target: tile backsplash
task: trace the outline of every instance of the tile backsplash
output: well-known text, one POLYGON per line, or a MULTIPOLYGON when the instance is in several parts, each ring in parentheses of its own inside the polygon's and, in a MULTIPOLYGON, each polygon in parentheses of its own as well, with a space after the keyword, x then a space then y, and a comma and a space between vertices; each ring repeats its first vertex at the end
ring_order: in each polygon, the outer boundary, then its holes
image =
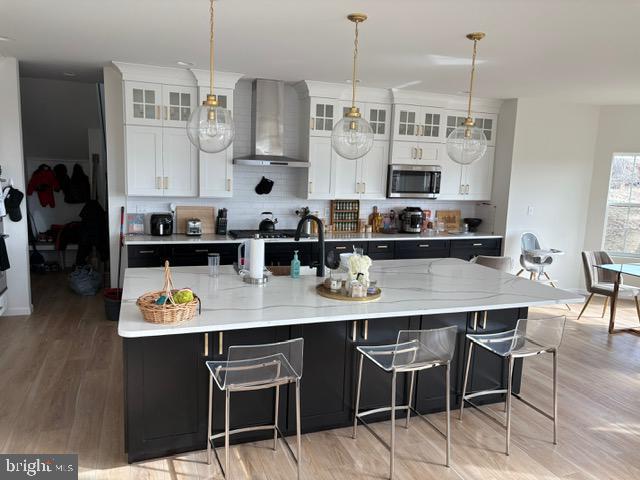
MULTIPOLYGON (((309 200, 305 199, 306 171, 302 168, 245 166, 235 165, 234 170, 234 198, 220 199, 190 198, 172 198, 130 197, 127 201, 127 213, 169 212, 176 205, 205 205, 228 209, 229 229, 256 229, 263 211, 271 211, 278 220, 278 228, 295 228, 298 220, 294 211, 307 205, 312 212, 316 210, 323 219, 329 217, 330 201, 320 200, 309 200), (254 189, 263 176, 274 181, 273 189, 269 195, 258 195, 254 189)), ((460 209, 463 217, 478 217, 484 219, 480 230, 489 233, 493 231, 493 207, 469 202, 451 202, 432 200, 402 199, 386 199, 382 200, 364 200, 360 202, 361 218, 367 218, 375 204, 384 213, 392 209, 399 213, 405 206, 416 206, 435 211, 441 209, 460 209)))

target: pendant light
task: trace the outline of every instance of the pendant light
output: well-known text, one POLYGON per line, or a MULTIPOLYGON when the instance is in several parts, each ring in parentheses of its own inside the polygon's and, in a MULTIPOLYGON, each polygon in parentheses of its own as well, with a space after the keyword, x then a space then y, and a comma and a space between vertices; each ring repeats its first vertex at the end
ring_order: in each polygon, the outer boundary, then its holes
POLYGON ((367 19, 367 15, 360 13, 354 13, 347 16, 350 21, 355 23, 355 35, 353 61, 352 82, 352 105, 341 120, 334 126, 331 137, 333 149, 342 157, 352 160, 360 158, 367 154, 371 149, 373 145, 373 132, 369 123, 362 117, 360 112, 356 105, 357 63, 359 40, 359 33, 358 26, 367 19))
POLYGON ((464 165, 470 164, 478 160, 485 154, 487 147, 487 139, 482 129, 476 127, 474 120, 471 116, 471 108, 473 91, 473 87, 475 76, 475 66, 477 50, 477 43, 485 37, 485 34, 481 32, 477 32, 466 35, 468 39, 473 41, 473 48, 472 67, 471 71, 468 103, 467 116, 462 125, 454 129, 449 135, 447 139, 447 155, 455 162, 464 165))
POLYGON ((210 0, 210 92, 202 104, 191 113, 187 126, 187 131, 190 141, 200 150, 211 153, 221 152, 229 147, 235 137, 235 129, 231 112, 227 109, 220 106, 214 91, 214 0, 210 0))

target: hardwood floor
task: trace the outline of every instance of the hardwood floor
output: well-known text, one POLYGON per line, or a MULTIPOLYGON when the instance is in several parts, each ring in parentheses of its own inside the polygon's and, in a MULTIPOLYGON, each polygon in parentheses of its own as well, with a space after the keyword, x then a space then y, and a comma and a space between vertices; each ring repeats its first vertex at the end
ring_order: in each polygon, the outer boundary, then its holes
MULTIPOLYGON (((512 423, 512 456, 504 456, 504 430, 477 410, 465 409, 464 422, 457 421, 457 411, 452 418, 452 468, 444 468, 444 441, 419 419, 412 419, 410 429, 397 428, 397 479, 638 479, 640 473, 640 337, 628 334, 607 335, 607 319, 600 318, 602 301, 594 301, 580 321, 576 321, 578 307, 570 314, 564 307, 532 310, 530 317, 567 314, 569 320, 559 356, 559 445, 553 446, 551 422, 514 399, 512 423)), ((130 465, 126 463, 123 442, 122 357, 116 323, 106 321, 101 297, 79 297, 67 291, 64 275, 34 276, 33 281, 34 314, 30 317, 0 317, 0 452, 78 452, 82 479, 222 479, 218 467, 206 465, 204 451, 130 465)), ((357 440, 351 440, 349 428, 303 436, 303 478, 325 480, 387 478, 388 452, 361 426, 357 440)), ((232 447, 232 479, 295 479, 295 467, 282 446, 274 453, 265 442, 232 447)), ((525 361, 522 395, 549 411, 551 404, 551 358, 543 356, 525 361)), ((622 327, 638 325, 633 303, 620 303, 618 321, 622 327)), ((387 439, 389 423, 374 424, 375 431, 387 439)), ((443 414, 431 415, 435 423, 443 427, 443 414)), ((491 408, 500 414, 500 405, 491 408)))

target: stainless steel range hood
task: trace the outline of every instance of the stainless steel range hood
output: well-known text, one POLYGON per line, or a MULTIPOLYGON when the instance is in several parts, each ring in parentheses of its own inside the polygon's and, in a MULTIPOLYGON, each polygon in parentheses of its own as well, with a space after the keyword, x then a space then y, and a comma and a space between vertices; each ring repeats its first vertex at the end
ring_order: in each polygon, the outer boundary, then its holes
POLYGON ((252 119, 251 136, 252 152, 249 156, 234 158, 233 163, 241 165, 298 167, 308 167, 308 162, 284 156, 284 81, 257 79, 253 81, 252 96, 252 119))

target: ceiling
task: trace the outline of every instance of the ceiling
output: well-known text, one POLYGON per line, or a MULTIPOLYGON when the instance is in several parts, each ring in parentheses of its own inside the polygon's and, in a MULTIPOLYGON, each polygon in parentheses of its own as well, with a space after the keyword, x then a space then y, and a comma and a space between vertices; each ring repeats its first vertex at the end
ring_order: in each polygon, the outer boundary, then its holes
MULTIPOLYGON (((216 69, 260 77, 295 81, 305 79, 344 83, 349 77, 354 27, 344 17, 353 11, 364 11, 370 18, 361 28, 360 80, 362 85, 389 88, 413 83, 406 89, 455 94, 467 89, 471 43, 464 37, 469 31, 485 31, 488 37, 479 44, 477 95, 491 98, 542 97, 594 104, 640 104, 640 51, 637 41, 637 23, 640 16, 640 0, 218 0, 216 10, 216 69)), ((68 79, 63 72, 75 73, 77 81, 97 81, 101 67, 111 60, 172 66, 178 61, 194 62, 197 68, 208 68, 208 0, 0 0, 0 36, 10 37, 13 41, 0 41, 0 54, 19 58, 22 76, 68 79)))

